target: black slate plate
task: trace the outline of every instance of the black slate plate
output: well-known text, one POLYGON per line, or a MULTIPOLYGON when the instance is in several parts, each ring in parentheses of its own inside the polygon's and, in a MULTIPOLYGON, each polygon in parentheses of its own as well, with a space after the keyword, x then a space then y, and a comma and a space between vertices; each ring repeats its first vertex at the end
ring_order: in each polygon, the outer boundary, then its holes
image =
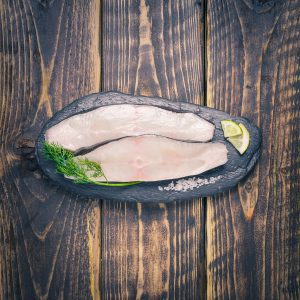
POLYGON ((253 167, 258 159, 260 152, 261 134, 259 129, 244 118, 238 117, 233 117, 224 112, 209 108, 187 103, 173 102, 160 98, 155 98, 140 96, 137 97, 115 92, 103 93, 88 95, 73 102, 58 112, 46 123, 39 136, 36 145, 36 153, 39 164, 46 175, 59 184, 74 192, 82 195, 99 197, 103 199, 126 201, 151 202, 165 202, 182 200, 200 196, 206 196, 218 193, 223 192, 236 185, 253 167), (81 113, 99 107, 114 104, 143 104, 151 105, 178 112, 192 112, 215 124, 216 128, 213 141, 219 141, 226 144, 228 151, 228 162, 224 165, 211 170, 196 176, 186 177, 183 179, 169 180, 145 183, 141 183, 137 185, 125 187, 112 187, 98 186, 90 184, 85 185, 75 184, 71 181, 55 171, 55 163, 45 159, 42 153, 43 144, 45 139, 44 134, 46 130, 63 120, 75 114, 81 113), (220 121, 224 119, 231 119, 246 126, 250 134, 251 140, 249 147, 242 157, 231 144, 224 139, 220 121), (194 178, 201 181, 201 185, 184 191, 180 191, 172 189, 167 190, 164 188, 177 184, 178 180, 187 180, 190 178, 194 178))

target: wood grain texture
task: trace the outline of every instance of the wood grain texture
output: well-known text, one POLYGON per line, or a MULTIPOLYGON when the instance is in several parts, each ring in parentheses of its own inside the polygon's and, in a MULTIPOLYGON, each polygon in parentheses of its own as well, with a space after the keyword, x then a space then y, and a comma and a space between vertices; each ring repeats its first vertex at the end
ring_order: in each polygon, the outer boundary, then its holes
MULTIPOLYGON (((203 280, 204 260, 203 203, 198 199, 177 204, 132 204, 104 201, 102 216, 102 295, 103 299, 164 299, 168 298, 191 299, 203 297, 204 285, 203 280)), ((203 68, 202 61, 203 31, 201 7, 193 1, 125 1, 119 0, 113 1, 103 0, 103 91, 115 90, 127 93, 166 97, 173 100, 188 101, 200 104, 203 100, 203 68)))
POLYGON ((99 90, 100 74, 99 41, 99 16, 100 10, 98 1, 40 1, 18 0, 7 1, 1 0, 0 6, 0 157, 0 299, 87 299, 99 296, 100 210, 98 201, 79 198, 64 191, 56 186, 45 177, 38 168, 34 156, 34 142, 44 122, 55 112, 67 104, 74 98, 99 90))
POLYGON ((206 239, 207 243, 207 294, 209 299, 299 299, 300 249, 299 229, 300 193, 299 125, 300 121, 300 68, 299 63, 300 1, 289 1, 209 0, 208 4, 207 21, 207 97, 208 105, 228 112, 234 115, 242 115, 259 125, 263 132, 263 148, 260 163, 250 177, 229 193, 208 200, 207 205, 206 239))

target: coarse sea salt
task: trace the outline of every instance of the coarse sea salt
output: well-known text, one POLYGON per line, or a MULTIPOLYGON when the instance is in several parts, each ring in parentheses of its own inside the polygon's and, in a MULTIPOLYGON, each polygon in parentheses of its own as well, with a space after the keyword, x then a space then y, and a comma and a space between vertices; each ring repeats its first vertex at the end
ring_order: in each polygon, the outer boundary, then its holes
POLYGON ((164 187, 160 186, 157 188, 161 191, 165 191, 163 190, 170 191, 172 190, 177 191, 181 191, 185 192, 204 185, 212 184, 221 179, 221 175, 216 177, 210 177, 209 180, 207 179, 196 178, 194 177, 186 179, 181 179, 175 182, 174 184, 173 180, 171 183, 164 187))

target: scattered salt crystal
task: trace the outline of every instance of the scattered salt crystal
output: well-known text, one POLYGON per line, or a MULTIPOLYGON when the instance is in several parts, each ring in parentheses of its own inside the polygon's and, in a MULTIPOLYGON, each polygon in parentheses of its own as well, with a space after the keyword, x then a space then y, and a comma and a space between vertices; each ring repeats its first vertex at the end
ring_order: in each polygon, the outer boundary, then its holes
POLYGON ((194 177, 186 179, 182 179, 178 180, 174 185, 174 181, 171 182, 171 183, 164 187, 160 186, 157 188, 161 191, 165 190, 168 191, 172 190, 177 191, 184 191, 192 190, 195 188, 197 188, 204 185, 212 184, 221 179, 221 176, 216 176, 218 177, 210 177, 209 180, 207 179, 196 178, 194 177))

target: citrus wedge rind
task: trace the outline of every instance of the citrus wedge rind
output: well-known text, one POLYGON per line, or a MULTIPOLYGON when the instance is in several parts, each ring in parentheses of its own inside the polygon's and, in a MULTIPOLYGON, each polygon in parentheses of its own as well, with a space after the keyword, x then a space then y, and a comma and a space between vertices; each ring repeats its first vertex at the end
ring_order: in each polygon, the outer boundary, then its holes
POLYGON ((221 123, 225 139, 226 138, 233 137, 237 136, 242 135, 242 130, 239 125, 235 122, 231 120, 222 120, 221 123))
POLYGON ((249 146, 250 142, 250 136, 249 132, 245 126, 244 125, 240 123, 239 126, 241 128, 242 132, 242 134, 238 136, 230 137, 227 139, 237 150, 241 155, 244 154, 249 146))

